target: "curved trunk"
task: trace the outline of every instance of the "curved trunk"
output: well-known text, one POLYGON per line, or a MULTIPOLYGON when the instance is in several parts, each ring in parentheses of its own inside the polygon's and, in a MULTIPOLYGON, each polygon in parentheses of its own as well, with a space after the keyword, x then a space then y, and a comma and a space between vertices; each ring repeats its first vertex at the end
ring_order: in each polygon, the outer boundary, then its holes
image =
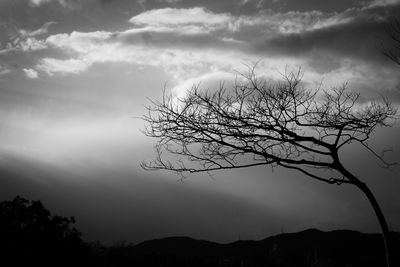
POLYGON ((382 232, 385 246, 386 254, 387 266, 390 267, 394 267, 394 257, 393 250, 391 242, 390 233, 386 220, 380 207, 376 199, 371 191, 365 183, 357 183, 356 186, 365 194, 373 208, 376 215, 378 219, 382 232))
POLYGON ((346 169, 340 163, 337 159, 337 170, 339 171, 364 193, 372 206, 375 213, 379 222, 382 231, 385 247, 386 255, 387 267, 395 267, 394 259, 394 255, 393 250, 390 238, 390 231, 385 218, 381 209, 375 197, 372 192, 366 184, 361 181, 346 169))

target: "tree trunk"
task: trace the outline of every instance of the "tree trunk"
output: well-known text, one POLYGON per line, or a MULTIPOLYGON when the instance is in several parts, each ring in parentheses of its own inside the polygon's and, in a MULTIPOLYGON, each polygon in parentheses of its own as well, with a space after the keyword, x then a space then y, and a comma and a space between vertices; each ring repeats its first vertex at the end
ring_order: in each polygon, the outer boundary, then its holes
POLYGON ((378 219, 382 232, 385 246, 386 256, 387 267, 395 267, 395 262, 392 244, 391 245, 390 231, 385 218, 381 209, 375 197, 372 192, 369 188, 365 183, 361 181, 345 168, 340 162, 337 155, 336 157, 337 163, 337 169, 365 194, 373 208, 374 211, 378 219))
POLYGON ((384 242, 385 246, 386 254, 387 267, 393 267, 395 266, 394 255, 392 246, 391 242, 390 231, 387 224, 386 220, 380 207, 375 197, 371 191, 365 183, 360 182, 360 183, 355 184, 366 196, 371 204, 378 219, 383 235, 384 242))

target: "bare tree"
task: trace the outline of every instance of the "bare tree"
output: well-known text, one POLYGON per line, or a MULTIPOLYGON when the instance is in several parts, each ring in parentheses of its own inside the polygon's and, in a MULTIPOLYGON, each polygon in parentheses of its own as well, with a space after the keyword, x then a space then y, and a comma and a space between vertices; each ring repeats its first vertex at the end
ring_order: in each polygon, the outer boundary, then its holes
POLYGON ((389 237, 389 229, 381 209, 369 187, 358 177, 345 168, 339 154, 340 150, 351 143, 357 143, 376 156, 383 166, 392 167, 389 163, 368 144, 368 140, 377 128, 391 126, 392 119, 396 117, 397 110, 385 99, 362 104, 359 100, 359 94, 348 92, 346 85, 326 91, 320 89, 314 90, 306 90, 301 83, 302 72, 284 74, 281 82, 273 84, 257 77, 253 67, 244 76, 244 81, 235 83, 232 90, 226 90, 223 84, 214 92, 200 90, 199 86, 194 86, 183 100, 164 95, 162 101, 151 101, 147 114, 142 117, 147 125, 143 133, 158 140, 156 144, 157 157, 153 162, 143 162, 142 167, 147 170, 169 170, 181 174, 240 168, 264 165, 293 169, 319 181, 335 185, 348 184, 355 185, 365 194, 373 208, 381 226, 386 247, 388 267, 392 259, 389 237), (165 158, 164 153, 176 157, 172 161, 165 158))
POLYGON ((387 33, 389 38, 388 42, 385 42, 382 46, 381 50, 383 54, 384 55, 397 64, 400 65, 400 19, 398 18, 393 18, 389 23, 387 29, 387 33))

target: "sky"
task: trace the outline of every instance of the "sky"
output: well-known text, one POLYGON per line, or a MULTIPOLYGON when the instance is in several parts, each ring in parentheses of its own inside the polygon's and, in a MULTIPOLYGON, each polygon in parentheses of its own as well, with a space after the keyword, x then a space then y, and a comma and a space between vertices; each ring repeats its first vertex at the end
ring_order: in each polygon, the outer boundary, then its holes
MULTIPOLYGON (((367 232, 379 232, 379 227, 373 211, 362 193, 354 187, 321 184, 293 171, 263 167, 215 173, 212 177, 199 174, 191 175, 182 183, 176 175, 166 172, 146 172, 140 168, 140 163, 155 156, 153 149, 155 141, 143 135, 143 121, 139 119, 150 99, 161 99, 163 87, 180 97, 195 83, 207 89, 217 87, 223 80, 228 86, 242 72, 257 62, 257 73, 269 79, 279 79, 285 70, 301 68, 304 72, 303 83, 311 89, 321 85, 326 91, 346 83, 350 91, 361 93, 361 102, 385 95, 395 106, 400 103, 400 67, 381 54, 381 44, 390 44, 385 30, 390 19, 400 15, 400 0, 228 0, 212 1, 198 0, 0 0, 0 200, 10 199, 17 195, 32 199, 39 199, 54 213, 64 216, 74 215, 85 240, 114 244, 123 240, 134 243, 150 239, 171 236, 186 236, 220 242, 231 242, 239 239, 260 239, 283 232, 292 232, 312 228, 329 230, 345 228, 367 232)), ((382 207, 392 230, 400 231, 400 171, 381 168, 375 158, 358 146, 352 145, 341 152, 344 164, 371 187, 382 207)), ((387 156, 388 161, 400 161, 400 125, 398 120, 393 127, 377 130, 370 143, 379 151, 385 148, 393 149, 387 156)))

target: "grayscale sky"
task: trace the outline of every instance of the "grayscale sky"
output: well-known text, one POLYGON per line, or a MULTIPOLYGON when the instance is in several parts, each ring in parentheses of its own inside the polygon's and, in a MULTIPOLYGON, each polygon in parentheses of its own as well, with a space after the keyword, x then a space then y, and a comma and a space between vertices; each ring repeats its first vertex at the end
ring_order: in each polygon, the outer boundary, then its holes
MULTIPOLYGON (((30 199, 41 199, 50 210, 64 216, 74 215, 85 240, 99 240, 110 244, 123 240, 135 243, 148 239, 177 235, 226 242, 242 239, 260 239, 272 234, 296 231, 314 227, 326 230, 344 228, 376 233, 379 228, 371 208, 361 192, 350 186, 333 186, 319 183, 293 171, 263 167, 227 172, 216 172, 212 178, 206 175, 192 175, 181 184, 179 177, 167 172, 145 172, 139 166, 141 161, 151 159, 154 155, 152 148, 155 141, 142 135, 143 123, 137 117, 144 113, 148 98, 160 99, 164 87, 180 97, 195 83, 211 89, 224 80, 228 86, 236 74, 258 61, 257 72, 267 78, 279 79, 281 71, 301 67, 304 71, 303 83, 310 88, 317 88, 321 83, 325 90, 347 83, 350 90, 360 92, 362 102, 384 94, 397 106, 400 102, 400 68, 381 54, 379 48, 387 39, 385 28, 389 19, 400 14, 400 0, 224 0, 214 1, 198 0, 0 0, 0 200, 10 199, 18 194, 30 199)), ((392 228, 400 232, 400 170, 381 169, 378 162, 364 149, 353 144, 341 153, 347 167, 372 187, 392 228)), ((370 142, 379 152, 384 148, 392 148, 393 152, 386 154, 389 161, 400 161, 400 121, 392 127, 377 131, 370 142)))

